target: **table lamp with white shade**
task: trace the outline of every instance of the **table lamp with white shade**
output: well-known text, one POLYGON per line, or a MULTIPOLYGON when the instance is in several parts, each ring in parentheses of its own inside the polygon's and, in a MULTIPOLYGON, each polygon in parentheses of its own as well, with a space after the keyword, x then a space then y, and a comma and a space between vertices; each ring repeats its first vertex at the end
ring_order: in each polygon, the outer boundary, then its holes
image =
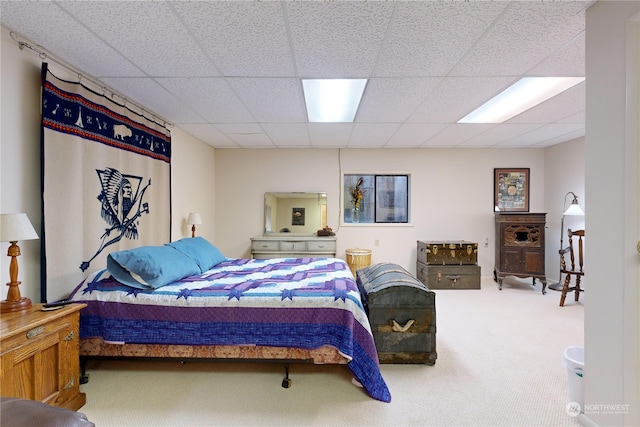
POLYGON ((18 276, 18 265, 17 258, 20 254, 20 249, 16 242, 23 240, 31 240, 39 238, 30 221, 25 213, 20 213, 16 214, 0 214, 0 241, 5 242, 10 242, 7 255, 11 258, 9 272, 10 270, 10 282, 6 284, 9 288, 6 300, 0 302, 0 313, 19 312, 29 309, 33 304, 29 298, 21 296, 19 286, 21 282, 17 280, 18 276))
POLYGON ((190 237, 195 237, 196 225, 202 224, 202 220, 201 217, 199 213, 189 213, 187 220, 187 225, 191 224, 192 226, 191 230, 192 232, 192 236, 190 237))

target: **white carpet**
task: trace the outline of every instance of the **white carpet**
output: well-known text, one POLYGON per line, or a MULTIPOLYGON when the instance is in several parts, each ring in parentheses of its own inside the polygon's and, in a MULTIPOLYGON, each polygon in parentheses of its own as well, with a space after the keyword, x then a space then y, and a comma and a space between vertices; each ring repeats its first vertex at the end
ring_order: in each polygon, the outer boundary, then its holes
POLYGON ((581 295, 579 304, 569 296, 563 308, 559 307, 560 292, 550 290, 542 296, 539 282, 534 288, 529 280, 508 277, 501 292, 494 280, 482 279, 482 290, 436 290, 437 331, 436 344, 438 356, 435 366, 417 365, 382 365, 382 372, 392 395, 392 403, 382 403, 370 398, 352 383, 348 368, 337 366, 291 365, 292 388, 285 389, 280 386, 284 371, 280 364, 197 362, 184 364, 161 361, 92 361, 89 365, 90 382, 80 387, 87 395, 87 404, 81 409, 98 427, 119 426, 339 426, 580 426, 577 418, 569 416, 566 410, 569 399, 567 371, 563 364, 563 350, 570 345, 584 345, 583 312, 586 295, 581 295))

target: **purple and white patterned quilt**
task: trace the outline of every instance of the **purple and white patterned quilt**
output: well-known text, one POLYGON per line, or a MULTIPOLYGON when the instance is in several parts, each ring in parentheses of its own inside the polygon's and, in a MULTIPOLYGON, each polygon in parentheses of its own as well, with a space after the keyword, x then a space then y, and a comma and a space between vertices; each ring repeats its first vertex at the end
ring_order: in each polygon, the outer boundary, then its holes
POLYGON ((370 396, 378 400, 389 402, 392 398, 380 372, 377 354, 368 319, 362 305, 359 290, 345 261, 337 258, 280 258, 276 259, 228 259, 202 274, 185 278, 154 290, 141 290, 118 283, 105 269, 91 274, 72 293, 70 300, 87 304, 80 317, 80 338, 102 337, 107 342, 188 345, 258 345, 312 349, 327 345, 335 347, 350 360, 348 367, 370 396))

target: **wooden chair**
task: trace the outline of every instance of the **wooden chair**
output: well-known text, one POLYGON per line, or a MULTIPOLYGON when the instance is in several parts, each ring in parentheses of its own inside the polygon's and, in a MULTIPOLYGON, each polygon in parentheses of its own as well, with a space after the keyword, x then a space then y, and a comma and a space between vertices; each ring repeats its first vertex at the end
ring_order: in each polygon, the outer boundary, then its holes
POLYGON ((580 292, 584 291, 580 286, 581 280, 584 275, 583 264, 583 239, 586 231, 582 230, 573 231, 568 229, 569 246, 559 251, 561 258, 561 264, 560 269, 561 273, 566 275, 563 286, 559 305, 563 307, 568 292, 575 292, 575 302, 579 301, 580 292), (565 258, 566 253, 570 255, 570 268, 568 268, 565 258), (571 278, 575 276, 575 286, 570 286, 571 278), (573 246, 577 246, 577 266, 576 263, 576 250, 573 246), (573 237, 578 236, 577 242, 574 242, 573 237))

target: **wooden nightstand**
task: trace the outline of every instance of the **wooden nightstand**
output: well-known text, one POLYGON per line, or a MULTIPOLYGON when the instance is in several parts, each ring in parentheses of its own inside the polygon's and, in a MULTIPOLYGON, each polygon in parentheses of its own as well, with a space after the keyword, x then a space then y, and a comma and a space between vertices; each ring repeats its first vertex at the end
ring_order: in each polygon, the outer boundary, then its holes
POLYGON ((3 314, 0 320, 0 388, 2 397, 14 397, 35 400, 54 406, 77 410, 85 404, 87 396, 79 391, 79 312, 86 304, 71 304, 57 310, 44 312, 41 304, 37 304, 28 310, 20 313, 3 314))

